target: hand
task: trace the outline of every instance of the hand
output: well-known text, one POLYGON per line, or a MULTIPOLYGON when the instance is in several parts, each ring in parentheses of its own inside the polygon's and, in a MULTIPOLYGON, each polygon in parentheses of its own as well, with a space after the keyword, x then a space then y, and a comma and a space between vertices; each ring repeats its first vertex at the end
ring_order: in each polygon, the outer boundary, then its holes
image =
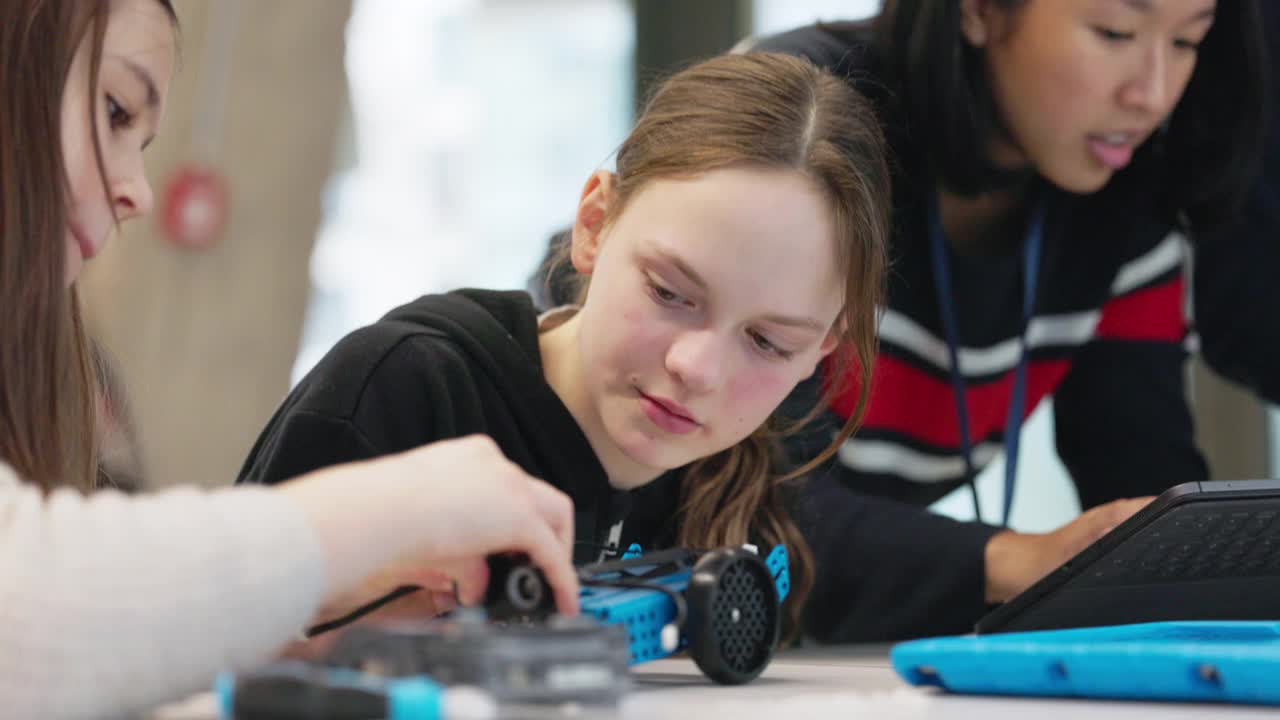
POLYGON ((545 573, 562 614, 577 614, 579 583, 571 563, 574 533, 572 501, 559 490, 529 476, 503 456, 495 443, 487 437, 473 437, 439 442, 393 456, 326 469, 279 487, 303 509, 317 530, 331 569, 331 590, 340 592, 365 583, 373 572, 409 566, 442 573, 458 582, 459 596, 465 604, 482 599, 488 579, 486 556, 500 552, 525 553, 545 573))
POLYGON ((1022 533, 1006 530, 996 534, 988 542, 985 549, 986 575, 986 600, 990 603, 1003 602, 1022 592, 1042 577, 1074 556, 1127 519, 1151 501, 1152 497, 1118 500, 1092 508, 1061 528, 1046 534, 1022 533))
POLYGON ((414 450, 431 463, 430 473, 433 496, 422 498, 431 503, 434 512, 428 529, 433 537, 423 543, 422 554, 416 558, 426 569, 441 570, 458 583, 458 597, 465 605, 482 601, 489 579, 487 556, 499 552, 523 553, 544 572, 553 590, 560 610, 574 615, 578 610, 578 579, 571 562, 574 545, 573 505, 568 496, 545 482, 532 478, 503 456, 495 443, 487 437, 477 436, 414 450))

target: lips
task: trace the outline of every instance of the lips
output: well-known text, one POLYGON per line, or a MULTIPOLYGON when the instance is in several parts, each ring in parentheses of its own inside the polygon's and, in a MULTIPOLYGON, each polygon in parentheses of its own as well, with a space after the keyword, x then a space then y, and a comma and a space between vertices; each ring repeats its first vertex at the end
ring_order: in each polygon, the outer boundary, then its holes
POLYGON ((671 400, 648 395, 638 390, 642 407, 647 417, 657 426, 662 429, 675 434, 686 434, 698 429, 700 425, 689 410, 671 400))
POLYGON ((1147 134, 1131 130, 1089 134, 1086 139, 1090 152, 1099 163, 1113 170, 1118 170, 1126 166, 1131 162, 1135 148, 1147 134))

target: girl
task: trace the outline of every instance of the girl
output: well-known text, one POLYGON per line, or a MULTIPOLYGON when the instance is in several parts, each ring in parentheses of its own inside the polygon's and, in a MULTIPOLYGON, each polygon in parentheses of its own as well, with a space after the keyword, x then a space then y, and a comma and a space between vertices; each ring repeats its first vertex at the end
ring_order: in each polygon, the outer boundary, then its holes
MULTIPOLYGON (((241 480, 270 483, 308 470, 471 432, 490 434, 512 461, 573 497, 579 561, 595 560, 605 548, 670 544, 701 548, 754 541, 766 546, 785 542, 794 560, 797 596, 802 596, 813 571, 804 542, 781 505, 782 476, 772 450, 770 417, 784 398, 841 342, 851 349, 841 359, 869 367, 884 260, 889 179, 879 130, 866 102, 844 83, 797 58, 766 54, 713 59, 673 76, 659 89, 617 154, 617 173, 598 171, 588 180, 579 200, 569 254, 574 269, 591 280, 580 307, 563 307, 539 318, 527 293, 464 291, 418 299, 342 340, 285 400, 247 458, 241 480), (680 467, 678 482, 646 488, 659 474, 680 467), (647 512, 653 502, 679 507, 669 516, 647 512)), ((837 434, 843 440, 858 422, 854 411, 837 434)))
MULTIPOLYGON (((864 640, 967 631, 988 606, 1016 594, 1136 510, 1142 501, 1105 503, 1207 478, 1205 465, 1195 446, 1183 385, 1185 327, 1179 237, 1170 234, 1179 212, 1197 229, 1211 226, 1230 212, 1256 155, 1261 117, 1260 54, 1255 9, 1249 0, 890 0, 871 22, 814 26, 766 39, 755 48, 796 53, 834 70, 873 97, 895 160, 894 261, 865 430, 842 446, 832 472, 814 482, 805 519, 823 568, 809 627, 824 640, 864 640), (1023 534, 975 523, 961 524, 927 513, 923 507, 966 483, 1003 448, 1007 462, 1005 506, 1007 518, 1022 419, 1050 393, 1055 397, 1057 448, 1089 512, 1053 534, 1023 534)), ((829 424, 842 423, 862 401, 857 382, 830 406, 829 424)), ((841 379, 839 369, 827 368, 827 379, 841 379)))
POLYGON ((142 149, 157 130, 175 57, 174 14, 168 0, 6 0, 0 7, 0 57, 11 59, 0 70, 0 303, 5 317, 0 355, 0 647, 8 661, 0 678, 0 705, 9 718, 124 717, 209 684, 217 670, 263 660, 297 633, 321 605, 393 561, 418 571, 445 570, 461 578, 463 598, 473 601, 484 592, 485 555, 510 549, 529 553, 548 573, 563 611, 574 613, 578 588, 568 556, 572 535, 570 502, 562 493, 516 469, 485 439, 457 440, 363 464, 337 467, 273 489, 243 488, 206 493, 185 488, 146 498, 106 491, 84 498, 95 478, 93 374, 87 363, 74 283, 82 264, 99 252, 116 224, 149 212, 152 193, 142 172, 142 149), (452 480, 462 474, 470 479, 465 489, 452 480), (347 542, 359 530, 361 543, 347 542))

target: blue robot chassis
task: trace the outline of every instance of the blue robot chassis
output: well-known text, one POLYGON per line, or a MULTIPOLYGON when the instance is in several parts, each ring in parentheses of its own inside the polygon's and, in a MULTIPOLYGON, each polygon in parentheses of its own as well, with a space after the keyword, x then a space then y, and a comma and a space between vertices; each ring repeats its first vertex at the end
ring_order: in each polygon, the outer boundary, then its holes
MULTIPOLYGON (((762 562, 754 548, 724 548, 703 552, 680 549, 643 554, 634 544, 621 559, 580 567, 582 613, 603 623, 621 625, 628 631, 632 664, 647 662, 687 650, 706 676, 721 684, 741 684, 755 678, 767 665, 779 638, 782 604, 791 589, 786 549, 779 544, 762 562)), ((552 613, 550 592, 538 571, 525 563, 506 567, 494 564, 488 601, 492 620, 542 621, 552 613)))

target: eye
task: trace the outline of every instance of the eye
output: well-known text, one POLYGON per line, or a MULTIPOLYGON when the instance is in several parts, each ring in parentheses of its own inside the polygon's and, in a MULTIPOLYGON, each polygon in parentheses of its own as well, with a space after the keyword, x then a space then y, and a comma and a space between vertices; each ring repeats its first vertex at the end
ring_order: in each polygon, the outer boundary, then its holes
POLYGON ((106 100, 106 107, 108 114, 109 125, 112 130, 127 128, 133 123, 134 116, 109 94, 105 96, 106 100))
POLYGON ((784 360, 789 359, 795 354, 791 351, 785 350, 777 346, 762 334, 757 331, 749 330, 748 334, 753 344, 760 350, 784 360))
POLYGON ((1093 29, 1096 34, 1105 41, 1109 43, 1121 43, 1133 39, 1136 35, 1132 32, 1125 32, 1101 26, 1094 26, 1093 29))
POLYGON ((646 280, 651 295, 659 304, 676 307, 690 307, 694 304, 687 299, 663 286, 649 277, 646 280))
POLYGON ((1193 53, 1198 51, 1201 43, 1198 41, 1194 41, 1182 39, 1175 39, 1174 46, 1176 49, 1193 52, 1193 53))

